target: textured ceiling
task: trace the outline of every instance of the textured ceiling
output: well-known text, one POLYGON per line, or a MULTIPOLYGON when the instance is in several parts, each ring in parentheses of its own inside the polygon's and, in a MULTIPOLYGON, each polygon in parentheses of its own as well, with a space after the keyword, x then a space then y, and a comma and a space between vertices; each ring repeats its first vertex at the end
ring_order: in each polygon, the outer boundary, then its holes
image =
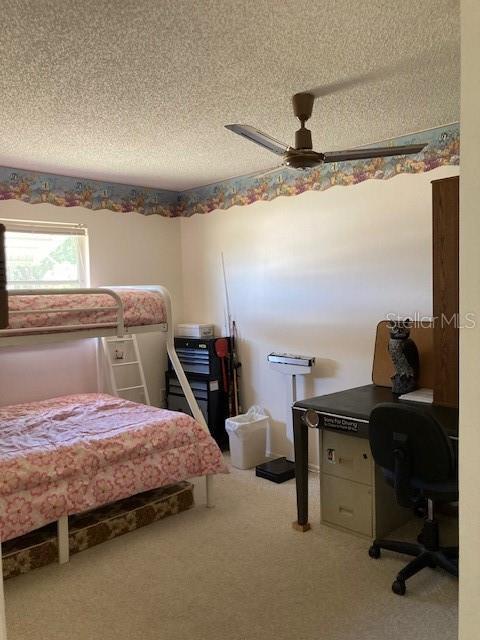
POLYGON ((278 157, 222 128, 226 122, 249 123, 292 145, 297 122, 291 111, 291 94, 313 89, 318 97, 310 124, 316 151, 333 150, 361 145, 459 120, 459 0, 334 0, 233 0, 1 0, 2 33, 0 43, 0 165, 173 189, 182 189, 276 166, 278 157))

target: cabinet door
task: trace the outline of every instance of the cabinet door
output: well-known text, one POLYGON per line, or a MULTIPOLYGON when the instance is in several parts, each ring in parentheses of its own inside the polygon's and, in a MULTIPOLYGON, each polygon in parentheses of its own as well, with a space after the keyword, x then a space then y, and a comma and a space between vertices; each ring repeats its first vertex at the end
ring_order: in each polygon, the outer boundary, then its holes
POLYGON ((347 435, 328 431, 323 431, 322 460, 322 464, 321 468, 323 473, 370 485, 373 483, 373 472, 374 466, 369 444, 368 440, 347 435))
POLYGON ((442 405, 458 407, 459 331, 457 323, 459 310, 459 178, 457 176, 432 182, 433 194, 433 311, 435 319, 434 330, 434 357, 435 361, 434 402, 442 405))

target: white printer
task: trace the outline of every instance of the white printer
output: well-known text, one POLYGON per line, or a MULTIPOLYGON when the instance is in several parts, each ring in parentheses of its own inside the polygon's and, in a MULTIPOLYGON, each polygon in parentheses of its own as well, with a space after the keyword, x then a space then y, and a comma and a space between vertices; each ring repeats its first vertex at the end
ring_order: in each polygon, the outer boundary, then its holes
POLYGON ((176 325, 175 335, 178 337, 207 338, 214 336, 214 324, 189 323, 176 325))

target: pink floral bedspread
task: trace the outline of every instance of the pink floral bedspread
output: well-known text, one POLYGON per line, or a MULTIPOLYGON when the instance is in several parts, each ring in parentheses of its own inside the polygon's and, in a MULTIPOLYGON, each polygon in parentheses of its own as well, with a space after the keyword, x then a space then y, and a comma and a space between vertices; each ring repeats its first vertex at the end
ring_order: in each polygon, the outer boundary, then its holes
POLYGON ((6 540, 23 534, 66 515, 77 513, 145 491, 196 476, 226 472, 221 452, 215 442, 194 419, 187 415, 140 404, 103 394, 81 394, 50 399, 40 402, 0 407, 0 540, 6 540))
MULTIPOLYGON (((11 296, 9 300, 9 311, 24 311, 29 313, 10 315, 8 329, 45 327, 48 332, 48 327, 61 325, 68 329, 68 325, 87 324, 96 324, 100 325, 117 321, 116 302, 109 294, 83 294, 66 294, 11 296), (79 309, 83 311, 50 312, 54 309, 79 309), (94 310, 93 307, 112 307, 105 310, 94 310), (33 313, 33 310, 48 310, 42 313, 33 313)), ((122 299, 124 307, 124 322, 126 327, 158 324, 166 322, 166 310, 162 295, 155 291, 139 289, 113 289, 122 299)))

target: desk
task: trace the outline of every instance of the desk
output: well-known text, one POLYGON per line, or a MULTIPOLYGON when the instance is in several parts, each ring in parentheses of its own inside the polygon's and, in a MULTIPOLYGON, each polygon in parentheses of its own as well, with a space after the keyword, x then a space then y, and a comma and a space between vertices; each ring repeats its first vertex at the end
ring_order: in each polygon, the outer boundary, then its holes
MULTIPOLYGON (((372 384, 296 402, 293 407, 294 440, 297 499, 297 522, 293 524, 296 529, 304 531, 309 530, 308 515, 308 435, 309 427, 306 423, 305 416, 308 410, 314 411, 318 419, 317 429, 321 432, 330 432, 368 440, 368 426, 370 413, 377 404, 385 402, 399 402, 420 407, 435 417, 442 425, 456 448, 458 439, 458 409, 435 405, 406 402, 393 395, 390 388, 372 384)), ((385 490, 372 479, 373 492, 385 490)), ((322 450, 320 451, 321 473, 323 470, 322 450)), ((373 535, 379 532, 374 530, 373 535)))

